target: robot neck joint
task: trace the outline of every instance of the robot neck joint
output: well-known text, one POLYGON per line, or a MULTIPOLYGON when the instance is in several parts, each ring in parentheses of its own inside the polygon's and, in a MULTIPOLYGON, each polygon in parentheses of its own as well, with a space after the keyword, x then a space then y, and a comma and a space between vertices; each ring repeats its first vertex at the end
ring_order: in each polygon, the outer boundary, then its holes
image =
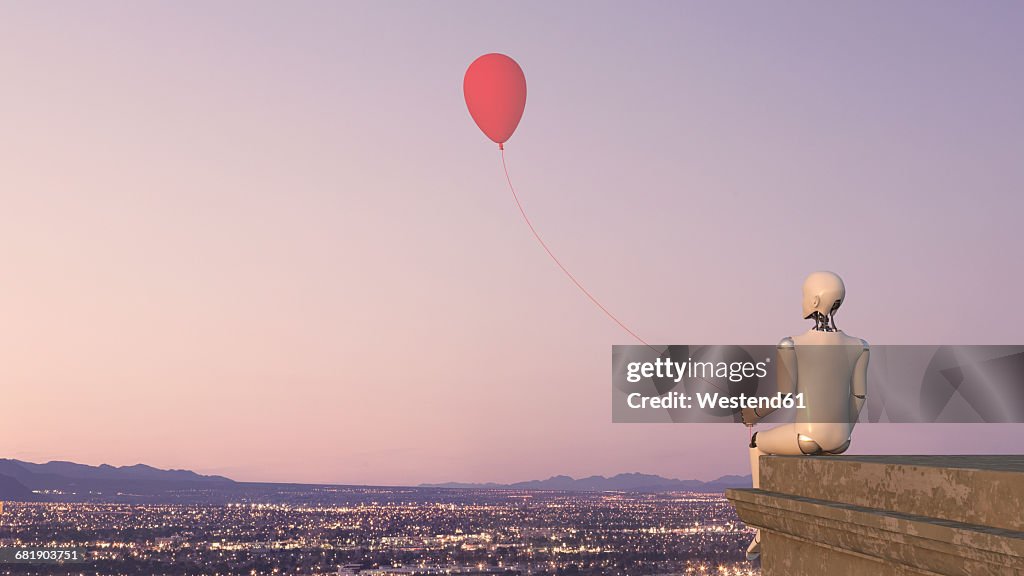
POLYGON ((814 331, 830 332, 834 332, 838 331, 834 320, 835 306, 828 315, 823 314, 820 312, 814 312, 812 316, 815 322, 814 331))

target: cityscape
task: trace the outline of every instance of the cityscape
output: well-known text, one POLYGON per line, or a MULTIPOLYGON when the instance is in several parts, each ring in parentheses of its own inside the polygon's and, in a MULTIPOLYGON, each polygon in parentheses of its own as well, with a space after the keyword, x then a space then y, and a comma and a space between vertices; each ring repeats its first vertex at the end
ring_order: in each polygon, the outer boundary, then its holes
POLYGON ((1011 257, 1024 242, 1024 73, 1024 2, 427 2, 323 0, 300 2, 38 2, 0 1, 0 245, 0 384, 0 576, 1024 576, 1024 311, 1019 304, 1024 271, 1011 257))
POLYGON ((259 485, 238 493, 237 502, 203 503, 208 494, 181 495, 181 503, 169 504, 91 501, 61 502, 7 502, 1 518, 0 549, 72 549, 84 552, 78 560, 56 563, 6 563, 0 566, 0 574, 261 575, 289 574, 314 575, 408 576, 446 574, 477 575, 750 575, 759 573, 741 554, 751 535, 721 493, 681 492, 577 492, 424 488, 385 488, 287 485, 259 485))

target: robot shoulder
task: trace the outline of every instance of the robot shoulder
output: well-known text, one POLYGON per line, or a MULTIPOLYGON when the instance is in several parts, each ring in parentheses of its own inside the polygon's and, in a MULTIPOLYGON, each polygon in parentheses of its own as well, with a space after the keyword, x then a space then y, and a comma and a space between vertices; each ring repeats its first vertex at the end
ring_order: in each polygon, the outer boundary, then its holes
POLYGON ((870 349, 870 345, 869 344, 866 340, 860 338, 860 342, 864 350, 868 350, 870 349))
POLYGON ((795 343, 792 337, 783 338, 778 344, 776 348, 783 349, 790 349, 795 348, 795 343))

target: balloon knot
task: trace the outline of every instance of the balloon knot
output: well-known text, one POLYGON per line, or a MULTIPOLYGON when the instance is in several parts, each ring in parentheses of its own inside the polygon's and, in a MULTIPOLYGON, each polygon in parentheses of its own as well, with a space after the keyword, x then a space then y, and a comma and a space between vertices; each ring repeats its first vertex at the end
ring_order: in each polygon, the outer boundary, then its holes
POLYGON ((499 150, 504 150, 504 148, 503 143, 499 143, 499 150))

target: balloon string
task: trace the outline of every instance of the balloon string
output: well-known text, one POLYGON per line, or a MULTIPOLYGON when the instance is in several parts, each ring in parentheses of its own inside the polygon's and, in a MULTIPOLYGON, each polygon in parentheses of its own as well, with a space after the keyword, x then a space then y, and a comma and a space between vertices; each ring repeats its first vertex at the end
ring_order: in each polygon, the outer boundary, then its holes
MULTIPOLYGON (((541 237, 526 214, 511 181, 507 167, 503 145, 499 144, 504 172, 510 189, 517 206, 523 218, 533 235, 549 256, 565 274, 599 309, 632 337, 655 352, 659 352, 659 350, 644 340, 629 328, 598 301, 572 274, 557 258, 541 237)), ((728 395, 728 391, 705 378, 698 376, 697 378, 728 395)))
POLYGON ((541 237, 528 217, 520 201, 510 178, 505 158, 504 148, 500 145, 502 164, 508 184, 521 215, 534 237, 553 261, 576 286, 584 294, 607 316, 637 341, 653 349, 655 348, 645 341, 615 316, 592 295, 559 260, 541 237))

